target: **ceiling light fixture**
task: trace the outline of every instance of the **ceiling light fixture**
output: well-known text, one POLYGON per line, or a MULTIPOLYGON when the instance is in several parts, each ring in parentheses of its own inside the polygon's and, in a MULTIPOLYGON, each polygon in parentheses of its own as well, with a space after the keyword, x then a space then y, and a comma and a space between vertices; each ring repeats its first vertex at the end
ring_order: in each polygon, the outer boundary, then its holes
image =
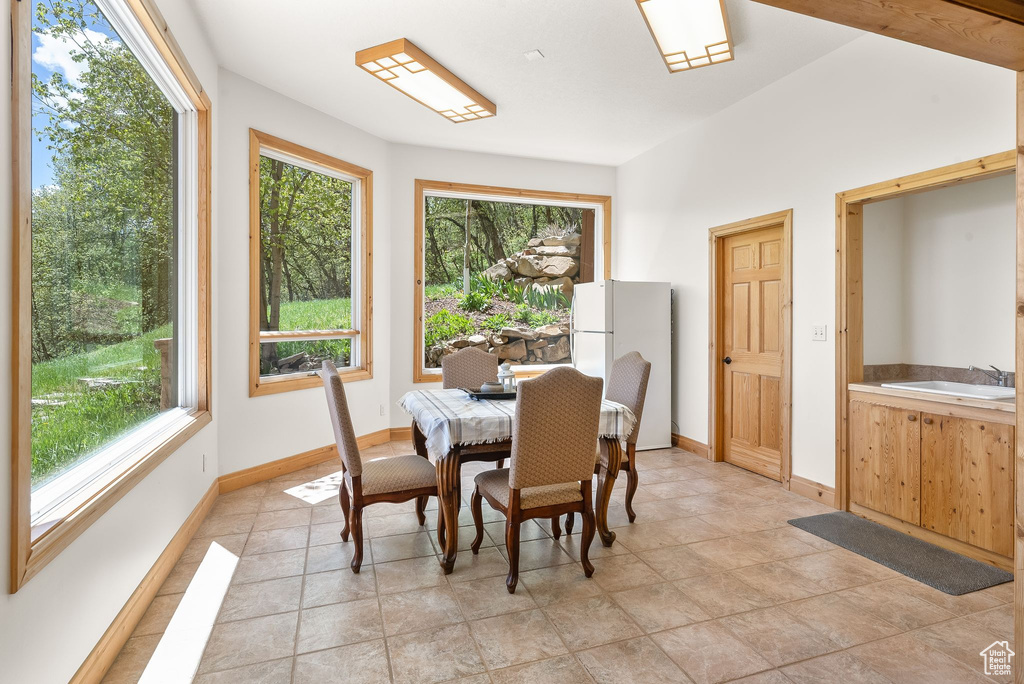
POLYGON ((734 56, 723 0, 635 0, 670 72, 677 72, 732 60, 734 56))
POLYGON ((450 121, 458 123, 496 116, 496 105, 480 94, 437 62, 407 39, 402 38, 357 52, 355 56, 356 65, 423 105, 435 111, 450 121))

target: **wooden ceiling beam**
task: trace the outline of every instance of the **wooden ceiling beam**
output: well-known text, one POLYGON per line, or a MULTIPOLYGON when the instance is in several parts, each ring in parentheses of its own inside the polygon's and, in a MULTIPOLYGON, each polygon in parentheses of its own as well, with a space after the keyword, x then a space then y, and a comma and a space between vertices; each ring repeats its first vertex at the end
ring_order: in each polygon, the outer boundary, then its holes
POLYGON ((814 0, 754 0, 761 3, 942 51, 1018 71, 1024 70, 1024 3, 1005 0, 845 0, 841 2, 814 0))

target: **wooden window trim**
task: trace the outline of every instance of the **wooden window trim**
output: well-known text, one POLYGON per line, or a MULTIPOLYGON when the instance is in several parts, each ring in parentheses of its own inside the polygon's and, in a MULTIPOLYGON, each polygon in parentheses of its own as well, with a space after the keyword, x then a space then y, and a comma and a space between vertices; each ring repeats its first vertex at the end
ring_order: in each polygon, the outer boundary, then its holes
POLYGON ((369 170, 258 130, 250 129, 249 210, 249 293, 250 303, 249 348, 249 396, 253 397, 311 388, 323 385, 318 373, 294 374, 272 377, 260 377, 260 339, 316 339, 343 337, 358 337, 360 366, 339 370, 339 374, 345 383, 373 378, 372 353, 372 255, 373 173, 369 170), (359 179, 362 207, 359 213, 360 263, 359 289, 360 305, 359 327, 355 330, 261 331, 259 326, 260 250, 260 182, 259 173, 261 150, 272 150, 309 163, 341 172, 359 179))
POLYGON ((848 443, 849 384, 863 381, 863 205, 1013 173, 1017 162, 1017 152, 1012 150, 970 161, 942 167, 836 194, 836 313, 835 476, 836 508, 848 511, 850 506, 850 471, 848 443))
POLYGON ((178 448, 211 421, 212 385, 210 322, 210 235, 212 122, 211 102, 152 0, 125 0, 197 111, 197 181, 199 187, 197 213, 197 353, 197 408, 163 435, 160 443, 125 467, 115 479, 33 541, 31 525, 31 116, 31 2, 11 0, 12 52, 12 167, 13 187, 12 210, 12 426, 12 524, 10 566, 10 593, 15 593, 112 506, 178 448))
MULTIPOLYGON (((611 279, 611 243, 612 229, 611 196, 594 195, 522 189, 416 179, 414 194, 414 327, 413 350, 413 383, 429 383, 442 381, 440 373, 427 373, 423 364, 424 269, 424 197, 427 192, 446 192, 526 199, 527 200, 569 202, 601 206, 603 215, 602 231, 603 279, 611 279)), ((528 366, 517 366, 517 377, 531 377, 542 374, 544 370, 532 369, 528 366)))

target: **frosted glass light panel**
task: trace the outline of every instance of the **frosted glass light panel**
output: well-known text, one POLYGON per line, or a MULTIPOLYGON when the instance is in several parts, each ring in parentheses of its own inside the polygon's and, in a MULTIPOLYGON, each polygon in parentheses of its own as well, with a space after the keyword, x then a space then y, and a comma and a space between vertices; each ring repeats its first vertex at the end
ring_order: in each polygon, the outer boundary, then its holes
POLYGON ((377 78, 400 91, 414 100, 440 114, 451 122, 460 123, 496 116, 496 106, 405 38, 394 41, 356 52, 356 64, 377 78))
POLYGON ((731 61, 734 57, 723 0, 635 0, 670 72, 677 72, 723 62, 731 61))

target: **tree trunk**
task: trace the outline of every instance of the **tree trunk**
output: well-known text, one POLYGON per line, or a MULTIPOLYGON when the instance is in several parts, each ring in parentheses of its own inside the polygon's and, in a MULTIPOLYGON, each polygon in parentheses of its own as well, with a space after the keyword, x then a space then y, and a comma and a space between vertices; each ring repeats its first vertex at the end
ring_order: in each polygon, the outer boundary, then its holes
MULTIPOLYGON (((280 198, 280 188, 284 163, 277 160, 271 160, 271 192, 268 211, 269 215, 271 264, 270 272, 269 305, 269 313, 266 330, 278 330, 280 315, 280 301, 284 254, 284 249, 281 233, 280 198)), ((268 364, 276 355, 276 344, 265 344, 262 349, 262 357, 268 364)))

